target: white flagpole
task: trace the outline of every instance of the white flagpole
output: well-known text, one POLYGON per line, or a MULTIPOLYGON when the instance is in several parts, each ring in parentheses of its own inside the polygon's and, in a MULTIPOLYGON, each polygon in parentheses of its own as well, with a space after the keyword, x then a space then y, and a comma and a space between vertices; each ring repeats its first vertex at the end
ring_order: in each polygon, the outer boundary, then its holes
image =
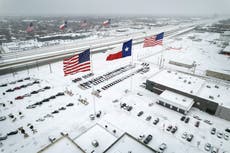
MULTIPOLYGON (((91 93, 93 97, 92 96, 93 100, 93 108, 94 106, 93 110, 94 108, 94 114, 96 117, 96 109, 95 102, 94 89, 94 85, 92 85, 92 93, 91 93)), ((91 73, 95 74, 93 72, 93 65, 92 58, 91 45, 90 47, 90 59, 91 69, 91 73)), ((94 76, 93 74, 93 78, 94 80, 94 76)))
MULTIPOLYGON (((132 50, 133 50, 133 46, 131 44, 132 49, 131 49, 131 64, 133 67, 133 51, 132 50)), ((133 76, 131 76, 130 81, 130 91, 132 91, 132 88, 133 76)), ((133 42, 132 43, 133 45, 133 42)))

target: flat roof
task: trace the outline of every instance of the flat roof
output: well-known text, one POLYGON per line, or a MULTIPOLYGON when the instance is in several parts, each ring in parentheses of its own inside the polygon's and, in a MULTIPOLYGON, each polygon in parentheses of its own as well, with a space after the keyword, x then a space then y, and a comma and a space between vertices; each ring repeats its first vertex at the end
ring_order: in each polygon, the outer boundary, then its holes
POLYGON ((160 94, 159 99, 160 100, 174 106, 178 108, 180 108, 186 111, 189 111, 192 106, 194 102, 192 98, 187 97, 176 93, 168 90, 165 90, 164 92, 160 94))
POLYGON ((201 97, 205 99, 207 99, 211 101, 217 102, 219 105, 224 106, 230 108, 230 100, 229 102, 230 96, 230 87, 228 86, 220 85, 217 83, 206 82, 202 88, 197 96, 201 97))
POLYGON ((95 151, 95 153, 102 152, 106 150, 109 146, 117 140, 117 136, 116 138, 115 136, 100 125, 98 124, 96 124, 90 128, 85 132, 80 135, 74 139, 74 142, 78 144, 85 152, 92 152, 94 149, 95 151), (94 147, 92 144, 92 141, 95 140, 97 141, 99 145, 98 147, 94 147))
POLYGON ((168 87, 179 90, 179 91, 183 91, 183 92, 195 95, 199 92, 199 90, 204 82, 206 81, 204 80, 194 76, 182 73, 175 71, 168 70, 164 70, 162 71, 156 75, 148 79, 150 81, 155 82, 168 87))
POLYGON ((86 153, 80 149, 75 143, 71 141, 68 137, 65 136, 59 139, 55 142, 46 147, 41 151, 37 152, 40 153, 86 153))
POLYGON ((156 151, 140 142, 130 135, 126 133, 124 134, 112 145, 103 153, 130 153, 128 152, 135 153, 156 153, 156 151))
POLYGON ((228 85, 222 84, 219 82, 215 82, 207 81, 196 76, 192 76, 192 75, 174 71, 168 70, 164 70, 149 79, 148 80, 168 87, 186 93, 203 98, 214 102, 219 104, 220 105, 225 107, 230 108, 230 101, 229 103, 230 95, 230 86, 228 85))
POLYGON ((228 53, 230 53, 230 45, 228 46, 226 46, 223 50, 223 52, 228 53))

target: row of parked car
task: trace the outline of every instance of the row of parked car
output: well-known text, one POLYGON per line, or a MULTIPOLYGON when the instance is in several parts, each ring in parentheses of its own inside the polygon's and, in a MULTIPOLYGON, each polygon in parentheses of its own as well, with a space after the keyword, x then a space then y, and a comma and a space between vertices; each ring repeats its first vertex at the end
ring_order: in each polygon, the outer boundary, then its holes
MULTIPOLYGON (((145 135, 140 135, 138 139, 139 141, 143 140, 143 143, 147 145, 148 143, 149 145, 149 143, 153 138, 153 137, 150 133, 146 138, 145 135)), ((165 143, 161 143, 158 148, 157 151, 158 153, 162 153, 166 150, 167 146, 165 143)))
POLYGON ((0 85, 0 87, 5 87, 9 85, 10 84, 15 84, 19 82, 23 82, 25 80, 30 80, 32 78, 29 77, 28 77, 14 81, 12 81, 8 83, 4 83, 0 85))
POLYGON ((118 83, 119 83, 124 80, 134 75, 136 73, 132 73, 130 74, 125 76, 110 83, 102 87, 101 89, 105 90, 109 88, 118 83))
POLYGON ((224 132, 217 131, 215 127, 213 127, 210 132, 213 136, 214 135, 216 134, 217 137, 221 139, 224 138, 224 140, 228 141, 229 139, 229 134, 227 132, 223 133, 224 132))
POLYGON ((53 111, 49 114, 47 114, 41 118, 37 119, 36 122, 41 122, 45 120, 45 118, 51 118, 49 117, 53 118, 54 116, 52 115, 57 114, 61 111, 67 110, 66 109, 66 108, 74 106, 74 103, 68 103, 68 104, 57 109, 53 111))
POLYGON ((190 134, 186 132, 184 132, 181 137, 189 142, 191 142, 194 136, 193 134, 190 134))
MULTIPOLYGON (((186 122, 184 123, 189 123, 190 119, 189 117, 183 116, 182 116, 180 120, 186 122)), ((194 126, 198 128, 200 125, 200 121, 196 121, 194 125, 194 126)))
POLYGON ((217 153, 219 150, 217 147, 213 146, 209 143, 206 143, 204 147, 204 150, 210 152, 211 150, 211 153, 217 153))
MULTIPOLYGON (((159 118, 158 117, 153 120, 153 124, 156 125, 159 123, 159 118)), ((137 115, 139 117, 143 115, 145 113, 143 111, 139 111, 137 115)), ((150 121, 152 118, 152 116, 148 115, 150 116, 147 116, 145 120, 148 121, 150 121)))
POLYGON ((30 105, 25 108, 29 109, 36 108, 36 107, 48 102, 50 102, 50 100, 52 100, 56 98, 57 97, 66 95, 63 93, 65 92, 58 92, 58 93, 47 98, 44 98, 44 99, 40 101, 30 105))
POLYGON ((133 106, 128 105, 125 103, 120 103, 120 108, 125 109, 123 110, 131 111, 133 108, 133 106))
POLYGON ((91 88, 92 85, 97 85, 116 76, 129 70, 135 67, 131 65, 126 65, 128 66, 124 66, 114 70, 103 75, 97 77, 86 82, 82 83, 78 86, 80 86, 80 88, 86 89, 91 88))
POLYGON ((88 78, 93 76, 95 74, 91 73, 88 73, 90 74, 83 75, 81 79, 81 77, 76 78, 71 81, 75 83, 82 81, 82 78, 87 79, 88 78))
POLYGON ((40 92, 42 92, 51 88, 50 86, 44 86, 46 87, 36 90, 35 90, 29 93, 25 94, 24 95, 15 97, 15 101, 16 100, 24 99, 26 97, 30 97, 31 95, 38 94, 40 92))
POLYGON ((37 80, 36 80, 31 83, 24 84, 19 86, 17 86, 13 88, 8 89, 4 92, 13 92, 17 90, 19 90, 23 88, 25 88, 29 86, 31 86, 35 84, 39 84, 40 82, 37 80))
MULTIPOLYGON (((0 141, 6 140, 9 136, 12 136, 18 134, 18 132, 19 132, 24 135, 24 139, 25 138, 29 136, 28 134, 23 127, 19 127, 18 129, 14 130, 11 131, 5 134, 1 134, 0 132, 0 141)), ((33 133, 36 133, 37 131, 32 124, 28 123, 27 126, 33 133)))

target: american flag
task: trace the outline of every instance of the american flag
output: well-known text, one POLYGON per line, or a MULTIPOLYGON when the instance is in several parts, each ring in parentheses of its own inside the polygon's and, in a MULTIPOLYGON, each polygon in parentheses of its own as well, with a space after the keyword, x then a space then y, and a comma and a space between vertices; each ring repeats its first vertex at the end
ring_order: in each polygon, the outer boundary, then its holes
POLYGON ((105 21, 101 24, 104 26, 109 26, 111 23, 111 19, 109 19, 105 21))
POLYGON ((75 74, 75 73, 89 71, 90 69, 90 49, 88 49, 83 52, 68 58, 65 58, 63 62, 63 68, 64 74, 65 76, 75 74))
POLYGON ((157 35, 146 38, 145 38, 143 47, 150 47, 158 45, 162 45, 163 41, 164 33, 163 31, 162 33, 158 34, 157 35))
POLYGON ((26 32, 28 32, 28 33, 33 31, 33 25, 32 21, 28 27, 27 26, 26 32))

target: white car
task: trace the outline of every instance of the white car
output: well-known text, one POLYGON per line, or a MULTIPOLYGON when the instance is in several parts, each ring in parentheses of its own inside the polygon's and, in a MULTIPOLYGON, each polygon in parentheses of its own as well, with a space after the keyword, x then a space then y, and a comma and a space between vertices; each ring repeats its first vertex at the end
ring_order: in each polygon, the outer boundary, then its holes
POLYGON ((162 143, 159 147, 159 152, 161 153, 165 152, 164 151, 167 147, 168 146, 164 143, 162 143))
POLYGON ((210 143, 206 143, 204 148, 206 151, 210 151, 211 149, 211 144, 210 143))

